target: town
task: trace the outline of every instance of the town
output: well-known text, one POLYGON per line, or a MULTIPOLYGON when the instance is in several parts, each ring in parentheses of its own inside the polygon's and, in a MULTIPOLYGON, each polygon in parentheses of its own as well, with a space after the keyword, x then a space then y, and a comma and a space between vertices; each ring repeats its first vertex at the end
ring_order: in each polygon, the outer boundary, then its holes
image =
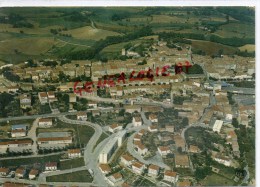
POLYGON ((32 58, 16 63, 6 63, 0 67, 0 181, 4 187, 23 186, 160 186, 230 186, 254 185, 255 177, 255 56, 220 53, 214 56, 198 54, 195 47, 184 39, 173 42, 171 34, 164 33, 159 37, 155 35, 151 36, 140 54, 132 49, 145 44, 144 43, 129 47, 125 44, 121 46, 119 55, 122 59, 93 60, 50 58, 40 59, 32 58))

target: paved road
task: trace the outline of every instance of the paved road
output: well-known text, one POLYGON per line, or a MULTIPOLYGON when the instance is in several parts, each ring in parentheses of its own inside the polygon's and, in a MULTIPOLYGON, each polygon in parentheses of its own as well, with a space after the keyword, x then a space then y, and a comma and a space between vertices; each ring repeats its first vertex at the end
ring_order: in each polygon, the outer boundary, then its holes
POLYGON ((69 187, 73 186, 84 187, 93 186, 93 184, 92 183, 88 183, 72 182, 41 182, 34 180, 17 179, 13 178, 1 178, 0 181, 0 185, 2 181, 3 182, 7 182, 24 183, 34 185, 44 184, 58 186, 64 186, 69 187))
POLYGON ((31 138, 33 141, 32 149, 33 153, 33 155, 37 155, 37 140, 36 131, 38 124, 39 118, 37 118, 33 123, 31 128, 29 132, 28 133, 28 138, 31 138))
POLYGON ((65 112, 63 113, 47 114, 40 114, 36 115, 24 116, 10 117, 4 118, 0 118, 0 122, 2 122, 14 120, 18 120, 33 119, 44 117, 57 117, 65 115, 74 115, 78 113, 76 112, 65 112))
POLYGON ((59 119, 67 123, 76 124, 87 125, 92 127, 95 131, 94 135, 92 136, 84 150, 84 161, 87 169, 92 169, 94 172, 94 176, 93 183, 98 185, 99 186, 106 186, 108 185, 106 181, 104 176, 98 168, 98 160, 99 154, 108 141, 108 139, 112 138, 114 135, 111 136, 104 140, 100 143, 98 145, 94 150, 94 148, 103 131, 103 129, 97 124, 92 123, 87 121, 83 121, 71 120, 67 118, 64 116, 63 116, 60 118, 59 119))

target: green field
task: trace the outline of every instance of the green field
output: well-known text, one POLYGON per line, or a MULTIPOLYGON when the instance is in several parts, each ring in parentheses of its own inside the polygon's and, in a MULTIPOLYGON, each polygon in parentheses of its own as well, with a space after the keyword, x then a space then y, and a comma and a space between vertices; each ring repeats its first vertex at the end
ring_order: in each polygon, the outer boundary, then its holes
POLYGON ((235 47, 233 47, 225 45, 212 42, 208 41, 198 40, 192 40, 192 47, 195 49, 199 49, 206 52, 207 56, 208 55, 218 54, 219 50, 223 50, 223 54, 234 54, 234 53, 239 50, 235 47))
POLYGON ((209 176, 207 176, 202 182, 201 180, 202 185, 207 186, 232 186, 234 185, 234 181, 231 180, 221 176, 217 174, 213 174, 209 176))
POLYGON ((61 154, 56 154, 58 155, 44 156, 38 157, 20 158, 14 159, 13 157, 12 159, 0 160, 0 167, 10 167, 14 166, 15 167, 23 165, 32 165, 37 163, 41 163, 43 165, 47 162, 59 162, 60 158, 61 158, 61 154))
POLYGON ((92 182, 93 180, 92 176, 91 176, 87 170, 83 170, 83 171, 74 172, 65 174, 51 176, 46 178, 46 181, 49 182, 92 182))
POLYGON ((81 158, 77 158, 63 161, 60 162, 60 170, 64 170, 74 168, 81 167, 85 165, 84 160, 84 159, 82 156, 81 158))

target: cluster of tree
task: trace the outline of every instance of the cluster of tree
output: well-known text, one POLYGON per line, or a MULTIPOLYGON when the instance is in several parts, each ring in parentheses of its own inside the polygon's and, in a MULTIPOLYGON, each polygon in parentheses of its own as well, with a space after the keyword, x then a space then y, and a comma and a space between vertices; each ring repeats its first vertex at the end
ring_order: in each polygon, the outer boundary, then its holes
POLYGON ((167 47, 172 48, 178 48, 179 46, 175 44, 178 43, 191 44, 193 43, 189 40, 182 38, 172 38, 172 39, 167 41, 167 47))
POLYGON ((55 67, 59 64, 55 61, 44 61, 43 64, 44 66, 48 66, 55 67))
POLYGON ((194 65, 193 66, 189 68, 187 73, 190 74, 203 74, 204 73, 202 67, 200 65, 196 64, 194 65))
POLYGON ((61 57, 65 57, 67 59, 79 60, 92 59, 96 56, 99 56, 99 53, 101 50, 109 45, 115 44, 123 42, 127 42, 141 37, 146 36, 152 35, 152 29, 149 27, 145 27, 132 33, 127 34, 123 36, 108 36, 106 39, 98 41, 94 44, 94 46, 85 50, 73 51, 68 53, 61 57))
POLYGON ((130 16, 128 12, 123 12, 125 13, 116 13, 111 16, 111 20, 114 21, 119 21, 123 19, 128 18, 130 16))
POLYGON ((10 94, 6 93, 1 93, 0 96, 0 116, 2 117, 6 117, 7 115, 6 107, 9 106, 10 103, 14 100, 14 96, 10 94))
POLYGON ((223 13, 229 15, 237 20, 244 22, 251 23, 255 23, 255 10, 253 8, 247 7, 218 7, 217 9, 218 11, 223 13))
POLYGON ((17 75, 13 74, 12 70, 8 67, 4 68, 3 67, 2 72, 3 76, 7 79, 13 82, 17 82, 20 81, 20 77, 17 75))
POLYGON ((206 55, 206 52, 200 49, 198 49, 192 48, 192 53, 195 54, 201 55, 204 56, 206 55))
POLYGON ((183 39, 184 38, 194 39, 201 40, 205 40, 205 36, 203 34, 189 33, 177 33, 171 32, 165 33, 167 32, 162 32, 160 33, 159 34, 159 40, 170 41, 177 38, 183 39))
POLYGON ((33 24, 29 23, 25 18, 20 15, 15 13, 12 13, 7 16, 9 17, 3 16, 1 16, 0 19, 0 23, 3 23, 12 24, 14 28, 19 28, 24 27, 29 28, 33 28, 33 24))
POLYGON ((237 50, 236 55, 244 57, 255 57, 255 51, 251 52, 249 52, 246 50, 244 51, 238 51, 237 50))
POLYGON ((86 14, 83 14, 77 11, 72 11, 74 12, 68 13, 70 14, 65 17, 65 21, 80 22, 88 23, 90 24, 91 22, 89 18, 86 14))
POLYGON ((223 38, 215 35, 211 35, 210 37, 210 41, 223 44, 226 45, 238 47, 242 46, 246 44, 255 44, 255 39, 253 38, 239 38, 235 37, 229 38, 223 38))

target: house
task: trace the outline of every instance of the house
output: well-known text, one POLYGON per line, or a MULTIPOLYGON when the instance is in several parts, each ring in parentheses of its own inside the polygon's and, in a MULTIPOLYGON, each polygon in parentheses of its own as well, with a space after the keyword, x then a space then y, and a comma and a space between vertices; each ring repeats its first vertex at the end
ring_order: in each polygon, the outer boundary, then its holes
POLYGON ((158 118, 157 115, 153 114, 150 114, 149 116, 149 120, 152 122, 158 122, 158 118))
POLYGON ((165 125, 165 128, 167 132, 169 132, 173 133, 174 131, 174 126, 172 125, 165 125))
POLYGON ((99 168, 104 175, 105 173, 105 175, 111 172, 111 169, 109 165, 107 164, 101 164, 100 163, 99 168))
POLYGON ((172 171, 168 170, 167 169, 164 173, 164 179, 163 180, 173 183, 176 183, 178 180, 178 176, 177 172, 172 171))
POLYGON ((135 116, 134 118, 133 116, 132 122, 135 127, 143 125, 142 124, 142 120, 140 116, 135 116))
POLYGON ((171 154, 170 148, 167 146, 159 146, 158 149, 159 154, 163 157, 167 156, 170 152, 171 154))
POLYGON ((221 127, 222 129, 223 121, 221 120, 216 120, 213 126, 213 131, 216 132, 220 133, 221 127))
POLYGON ((148 167, 148 175, 151 176, 157 176, 159 173, 160 167, 152 164, 148 167))
POLYGON ((180 187, 188 187, 192 186, 191 182, 187 180, 183 180, 185 181, 178 182, 177 186, 180 187))
POLYGON ((77 98, 75 94, 74 93, 70 93, 69 96, 69 102, 72 103, 76 103, 77 98))
POLYGON ((55 93, 53 91, 49 91, 48 93, 47 91, 48 100, 51 102, 57 101, 56 96, 55 98, 55 93))
POLYGON ((141 141, 141 138, 142 136, 138 134, 137 133, 134 137, 134 141, 141 141))
POLYGON ((147 131, 145 129, 141 129, 138 133, 138 135, 142 136, 146 134, 147 131))
POLYGON ((113 186, 117 184, 118 182, 122 181, 123 178, 121 174, 119 173, 115 173, 110 176, 108 178, 109 183, 113 185, 113 186))
POLYGON ((97 102, 93 101, 89 101, 88 104, 89 107, 97 108, 97 102))
POLYGON ((23 94, 19 96, 20 100, 20 107, 23 109, 30 108, 31 106, 31 96, 29 95, 23 94))
POLYGON ((132 168, 133 172, 139 174, 140 176, 143 172, 145 168, 145 164, 142 163, 138 161, 137 161, 132 164, 132 168))
POLYGON ((221 164, 224 164, 226 166, 231 166, 231 160, 226 157, 225 157, 221 155, 217 154, 218 155, 214 155, 212 156, 214 160, 221 164))
POLYGON ((137 142, 136 144, 137 152, 141 155, 143 156, 144 155, 148 152, 148 150, 141 142, 137 142))
POLYGON ((93 117, 98 116, 100 115, 100 111, 98 110, 91 110, 92 114, 93 117))
POLYGON ((87 113, 82 111, 78 112, 77 113, 77 120, 86 121, 87 119, 87 113))
POLYGON ((71 158, 76 158, 81 157, 81 150, 79 149, 68 149, 67 154, 68 152, 68 157, 71 158))
POLYGON ((39 170, 34 169, 30 169, 32 170, 29 172, 29 179, 31 180, 36 179, 36 178, 39 174, 39 170))
POLYGON ((26 173, 26 169, 22 167, 20 167, 16 169, 15 173, 15 177, 18 178, 24 178, 26 173))
POLYGON ((52 118, 40 118, 38 122, 38 126, 42 128, 45 127, 51 127, 53 123, 52 122, 52 118))
POLYGON ((126 154, 125 154, 121 156, 120 160, 122 164, 126 166, 130 166, 135 159, 133 159, 135 158, 130 155, 126 154))
POLYGON ((122 130, 123 126, 122 128, 122 125, 116 124, 112 124, 113 125, 110 125, 108 130, 110 130, 108 131, 114 133, 120 130, 122 130))
POLYGON ((190 144, 189 152, 192 153, 200 153, 201 152, 199 148, 197 147, 199 146, 191 145, 190 144))
POLYGON ((22 137, 26 136, 27 132, 27 130, 28 126, 25 124, 21 124, 17 125, 12 125, 11 136, 14 137, 22 137))
POLYGON ((19 88, 18 86, 9 86, 8 88, 7 86, 8 92, 8 93, 13 92, 15 93, 16 92, 20 89, 19 88))
POLYGON ((38 134, 37 141, 38 145, 43 144, 71 144, 72 142, 72 132, 43 132, 38 134))
POLYGON ((38 93, 38 97, 39 99, 41 104, 49 103, 48 102, 48 96, 46 92, 40 92, 38 93))
POLYGON ((157 132, 158 130, 157 126, 155 125, 150 125, 148 128, 149 132, 157 132))
POLYGON ((190 164, 189 160, 188 155, 184 154, 175 154, 175 167, 178 168, 188 168, 190 167, 189 163, 190 164))
POLYGON ((0 176, 4 177, 8 175, 10 171, 10 169, 8 168, 1 167, 0 170, 0 176))
POLYGON ((22 137, 26 136, 26 130, 22 129, 16 129, 11 131, 11 135, 13 138, 16 137, 22 137))
POLYGON ((57 169, 57 162, 47 162, 49 163, 45 163, 45 171, 56 171, 57 169))

